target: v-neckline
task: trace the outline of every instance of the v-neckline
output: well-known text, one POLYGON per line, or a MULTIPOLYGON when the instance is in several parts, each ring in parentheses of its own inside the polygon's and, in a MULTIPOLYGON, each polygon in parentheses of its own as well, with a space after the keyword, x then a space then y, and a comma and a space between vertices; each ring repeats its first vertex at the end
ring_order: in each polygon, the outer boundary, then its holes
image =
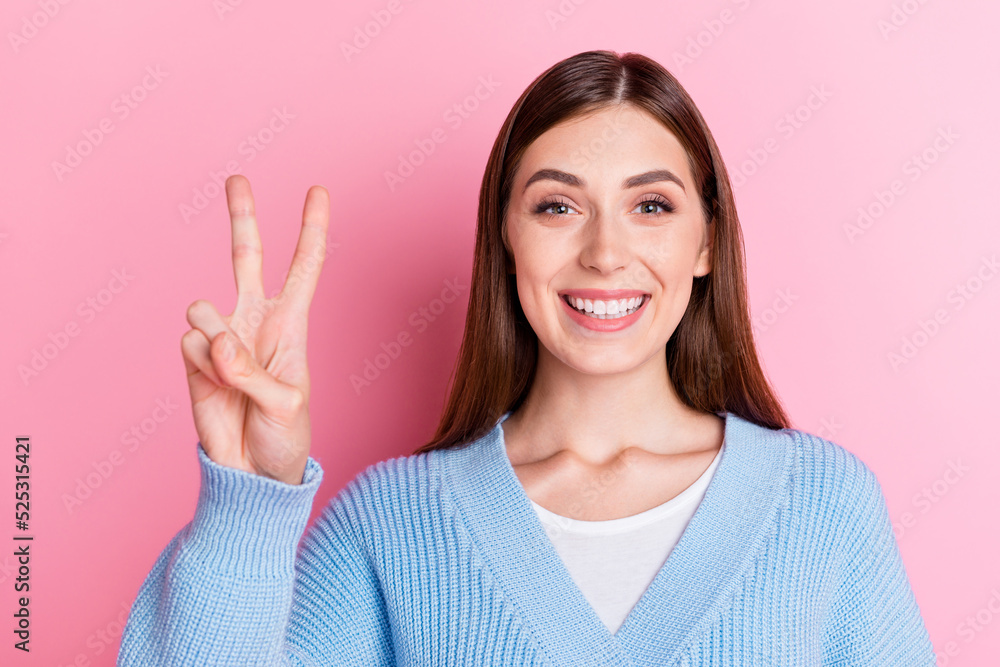
POLYGON ((633 665, 664 667, 673 664, 716 609, 730 597, 771 530, 781 506, 786 502, 794 449, 786 432, 767 429, 727 412, 719 414, 725 417, 724 451, 704 497, 674 549, 617 631, 611 633, 575 583, 549 538, 507 456, 501 425, 510 412, 503 414, 489 433, 459 449, 437 450, 446 482, 466 523, 497 580, 531 628, 554 665, 606 667, 633 665))

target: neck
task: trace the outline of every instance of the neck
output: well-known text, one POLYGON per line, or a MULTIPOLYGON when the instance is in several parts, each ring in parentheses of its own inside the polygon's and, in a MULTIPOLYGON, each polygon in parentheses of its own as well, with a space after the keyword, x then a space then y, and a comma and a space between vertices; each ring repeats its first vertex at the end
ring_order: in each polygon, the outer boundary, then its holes
POLYGON ((655 355, 645 363, 624 373, 600 375, 582 373, 562 363, 540 345, 538 362, 533 383, 523 404, 503 424, 506 439, 514 444, 509 454, 512 461, 527 463, 546 459, 561 453, 569 453, 594 465, 608 464, 631 448, 637 448, 656 454, 669 455, 689 452, 696 440, 695 427, 717 417, 691 408, 680 401, 667 372, 665 353, 655 355))

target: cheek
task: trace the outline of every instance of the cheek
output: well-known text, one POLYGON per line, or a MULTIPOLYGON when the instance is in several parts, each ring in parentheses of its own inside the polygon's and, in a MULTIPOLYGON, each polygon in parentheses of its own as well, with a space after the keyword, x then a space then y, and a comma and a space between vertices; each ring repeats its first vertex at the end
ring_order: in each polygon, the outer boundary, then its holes
POLYGON ((543 288, 551 280, 557 269, 565 260, 563 253, 555 239, 545 237, 541 235, 526 234, 521 236, 517 239, 514 257, 519 286, 528 287, 535 289, 543 288))
POLYGON ((691 273, 695 264, 700 248, 701 239, 697 230, 691 229, 676 229, 666 233, 652 235, 642 243, 644 263, 659 274, 668 275, 674 277, 691 273))
POLYGON ((516 277, 518 296, 523 309, 527 315, 531 315, 533 311, 537 310, 547 295, 548 286, 550 282, 549 277, 541 274, 532 266, 525 266, 519 265, 516 277))
POLYGON ((549 290, 556 279, 559 265, 549 253, 537 249, 545 247, 535 243, 532 250, 518 253, 515 277, 517 292, 521 307, 532 328, 537 331, 539 327, 547 327, 546 322, 550 322, 554 312, 551 307, 555 301, 554 293, 549 290))

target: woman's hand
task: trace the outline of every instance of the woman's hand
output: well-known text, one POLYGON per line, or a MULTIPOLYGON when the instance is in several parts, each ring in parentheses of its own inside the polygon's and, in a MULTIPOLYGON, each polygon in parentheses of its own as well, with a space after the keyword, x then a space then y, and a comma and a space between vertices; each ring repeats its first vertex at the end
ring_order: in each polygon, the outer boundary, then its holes
POLYGON ((226 180, 226 192, 232 228, 232 257, 238 295, 235 310, 224 318, 209 301, 200 299, 188 306, 187 319, 192 328, 180 340, 187 373, 195 426, 206 454, 218 464, 258 474, 291 484, 301 484, 309 453, 311 436, 308 408, 310 388, 306 356, 307 323, 308 311, 326 254, 326 240, 329 223, 329 195, 322 186, 313 186, 307 193, 297 247, 282 292, 271 300, 265 297, 262 279, 262 250, 249 181, 240 174, 226 180))

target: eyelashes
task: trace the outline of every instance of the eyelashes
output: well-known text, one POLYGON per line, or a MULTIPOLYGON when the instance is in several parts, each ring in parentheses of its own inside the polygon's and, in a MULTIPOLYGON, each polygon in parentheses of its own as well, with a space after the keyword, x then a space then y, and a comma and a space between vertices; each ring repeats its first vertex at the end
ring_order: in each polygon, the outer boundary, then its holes
MULTIPOLYGON (((534 208, 534 213, 545 215, 549 217, 562 217, 563 214, 551 213, 548 210, 555 207, 560 207, 574 209, 569 203, 558 197, 547 198, 537 204, 534 208)), ((667 213, 672 213, 676 210, 673 204, 663 197, 659 195, 650 195, 638 204, 637 208, 641 208, 649 204, 658 205, 667 213)), ((659 214, 655 212, 649 213, 643 211, 643 215, 653 216, 659 214)))

